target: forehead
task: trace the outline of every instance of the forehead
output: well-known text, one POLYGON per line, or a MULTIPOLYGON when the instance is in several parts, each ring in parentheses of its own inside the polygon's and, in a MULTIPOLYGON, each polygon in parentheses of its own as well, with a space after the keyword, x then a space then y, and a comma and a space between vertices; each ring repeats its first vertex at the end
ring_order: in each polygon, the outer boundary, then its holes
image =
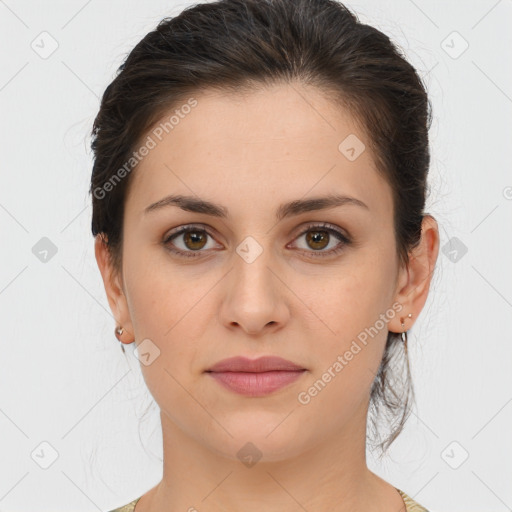
POLYGON ((194 194, 204 198, 221 198, 227 195, 232 203, 235 198, 243 203, 249 201, 263 206, 262 200, 276 202, 302 197, 310 191, 313 195, 336 192, 355 196, 383 213, 391 206, 391 190, 377 171, 367 138, 354 118, 345 110, 316 89, 295 84, 283 84, 251 91, 230 92, 204 91, 191 95, 195 102, 194 108, 180 108, 180 103, 175 106, 145 134, 153 140, 154 146, 135 168, 126 206, 140 212, 150 203, 172 193, 194 194))

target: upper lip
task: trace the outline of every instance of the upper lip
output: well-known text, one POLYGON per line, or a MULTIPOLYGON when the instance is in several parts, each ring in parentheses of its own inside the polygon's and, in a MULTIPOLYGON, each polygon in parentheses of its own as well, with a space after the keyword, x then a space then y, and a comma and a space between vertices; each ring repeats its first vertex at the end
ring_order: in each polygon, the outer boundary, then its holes
POLYGON ((275 356, 265 356, 255 359, 250 359, 246 357, 239 356, 221 360, 206 371, 208 372, 257 372, 280 371, 291 371, 304 370, 306 369, 288 360, 275 356))

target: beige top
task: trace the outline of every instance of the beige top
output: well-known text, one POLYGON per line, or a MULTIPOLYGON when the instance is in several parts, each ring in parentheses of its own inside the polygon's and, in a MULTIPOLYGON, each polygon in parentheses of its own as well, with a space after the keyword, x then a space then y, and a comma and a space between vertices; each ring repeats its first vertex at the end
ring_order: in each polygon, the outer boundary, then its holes
MULTIPOLYGON (((397 488, 397 492, 398 491, 402 497, 406 506, 406 512, 428 512, 428 510, 415 501, 402 491, 397 488)), ((141 496, 128 504, 119 508, 117 508, 109 512, 134 512, 135 506, 142 496, 141 496)))

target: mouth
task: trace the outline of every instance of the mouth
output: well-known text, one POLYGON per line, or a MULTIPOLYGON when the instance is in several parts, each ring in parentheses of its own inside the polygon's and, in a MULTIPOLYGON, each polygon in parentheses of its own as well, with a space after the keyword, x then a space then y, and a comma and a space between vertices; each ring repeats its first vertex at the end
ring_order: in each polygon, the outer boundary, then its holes
POLYGON ((205 372, 225 388, 235 393, 253 397, 264 396, 287 386, 298 379, 309 370, 290 361, 274 356, 266 356, 254 360, 244 357, 235 357, 220 361, 205 372))

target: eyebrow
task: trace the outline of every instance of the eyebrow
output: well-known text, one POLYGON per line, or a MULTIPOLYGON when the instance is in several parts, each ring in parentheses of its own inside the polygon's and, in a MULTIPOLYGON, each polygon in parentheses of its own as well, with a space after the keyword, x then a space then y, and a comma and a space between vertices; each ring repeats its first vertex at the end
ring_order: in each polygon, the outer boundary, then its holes
MULTIPOLYGON (((350 205, 354 205, 369 210, 369 207, 363 202, 356 198, 348 196, 336 194, 332 194, 327 196, 296 200, 280 205, 276 212, 276 219, 280 220, 307 212, 328 209, 341 206, 350 205)), ((146 214, 160 210, 165 207, 174 206, 178 207, 185 211, 200 213, 216 217, 223 218, 229 217, 228 209, 221 205, 194 196, 178 195, 169 195, 145 208, 144 213, 146 214)))

